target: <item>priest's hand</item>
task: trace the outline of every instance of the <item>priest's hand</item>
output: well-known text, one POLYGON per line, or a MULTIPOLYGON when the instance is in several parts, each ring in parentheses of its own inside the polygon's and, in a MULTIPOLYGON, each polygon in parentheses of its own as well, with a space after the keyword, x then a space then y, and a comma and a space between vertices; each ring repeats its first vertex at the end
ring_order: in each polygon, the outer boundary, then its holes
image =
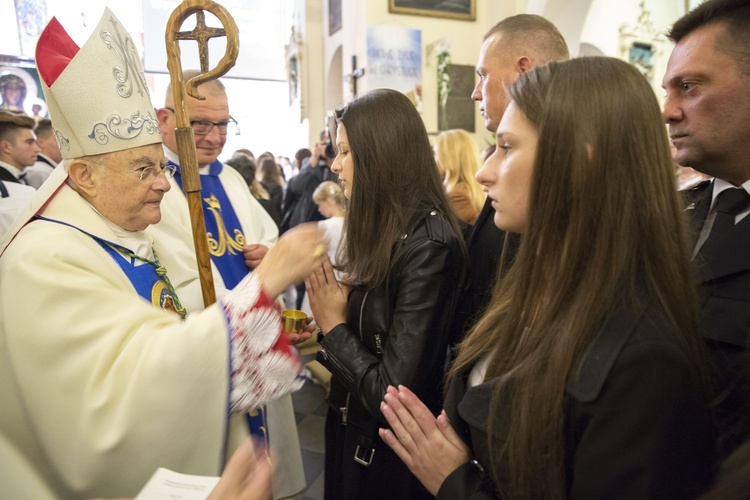
POLYGON ((259 265, 269 250, 265 245, 257 244, 250 245, 242 246, 242 250, 245 262, 249 269, 253 269, 259 265))
POLYGON ((259 278, 267 296, 273 300, 289 286, 300 282, 312 273, 320 264, 327 251, 327 244, 324 233, 315 223, 306 223, 293 228, 282 235, 274 247, 269 250, 253 273, 259 278))
POLYGON ((313 318, 308 315, 306 319, 306 324, 305 328, 303 332, 297 333, 283 332, 287 339, 290 344, 294 345, 299 344, 311 338, 316 326, 312 324, 313 318))
POLYGON ((392 429, 378 429, 381 437, 432 495, 436 495, 446 477, 462 465, 470 461, 470 453, 468 448, 452 427, 444 411, 436 418, 414 393, 403 385, 397 389, 389 385, 380 409, 392 429))

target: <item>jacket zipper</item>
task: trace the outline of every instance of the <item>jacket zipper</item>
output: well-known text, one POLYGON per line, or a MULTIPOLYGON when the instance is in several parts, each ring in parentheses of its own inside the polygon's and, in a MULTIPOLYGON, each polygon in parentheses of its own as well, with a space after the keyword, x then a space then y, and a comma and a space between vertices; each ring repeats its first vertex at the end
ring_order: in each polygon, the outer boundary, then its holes
POLYGON ((360 339, 363 343, 364 342, 363 337, 363 317, 364 309, 369 292, 370 291, 366 291, 364 296, 360 307, 359 329, 359 333, 360 339))
POLYGON ((347 421, 349 408, 349 404, 351 393, 347 393, 346 403, 345 406, 340 408, 340 409, 342 413, 342 423, 345 427, 347 425, 347 421))
POLYGON ((353 378, 349 374, 345 367, 340 364, 334 357, 329 355, 325 348, 321 348, 320 352, 324 359, 331 363, 342 375, 348 382, 353 383, 353 378))
MULTIPOLYGON (((348 415, 351 393, 348 391, 345 406, 341 407, 340 409, 342 413, 342 424, 346 427, 348 420, 348 415)), ((362 302, 360 310, 359 329, 359 333, 361 341, 363 341, 362 324, 362 319, 365 305, 367 297, 369 292, 365 292, 365 295, 362 302)))
MULTIPOLYGON (((345 406, 339 408, 342 414, 342 425, 346 426, 348 422, 348 415, 351 393, 348 391, 345 406)), ((369 292, 366 292, 362 302, 360 310, 359 331, 360 340, 363 341, 362 326, 362 319, 365 303, 369 292)), ((339 365, 333 357, 329 357, 324 347, 321 352, 325 359, 331 362, 339 368, 339 371, 343 374, 347 372, 339 365)))

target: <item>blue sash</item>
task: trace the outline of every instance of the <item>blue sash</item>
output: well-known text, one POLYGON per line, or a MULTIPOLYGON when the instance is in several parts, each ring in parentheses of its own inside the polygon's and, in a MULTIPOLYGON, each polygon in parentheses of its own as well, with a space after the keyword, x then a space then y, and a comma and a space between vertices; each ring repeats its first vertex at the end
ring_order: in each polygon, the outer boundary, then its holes
POLYGON ((119 246, 73 225, 65 222, 36 215, 34 218, 67 226, 75 229, 93 238, 114 260, 118 264, 140 296, 156 307, 177 313, 175 297, 171 294, 165 281, 157 274, 154 266, 146 263, 135 267, 135 259, 128 259, 114 248, 119 246))
POLYGON ((135 265, 135 259, 129 259, 122 255, 114 248, 102 240, 95 238, 105 251, 107 251, 124 272, 135 288, 139 295, 157 307, 175 312, 177 312, 174 299, 167 286, 165 281, 156 273, 156 269, 153 265, 145 264, 138 266, 135 265))
MULTIPOLYGON (((218 176, 223 168, 223 164, 217 160, 209 166, 209 174, 201 174, 201 195, 203 202, 203 209, 209 249, 212 261, 219 271, 226 288, 231 290, 246 276, 249 271, 244 259, 242 248, 246 243, 242 228, 231 203, 218 176)), ((268 441, 267 428, 265 420, 266 408, 262 406, 247 413, 246 418, 251 434, 268 441)), ((176 167, 175 180, 184 192, 179 165, 171 161, 167 163, 176 167)))
MULTIPOLYGON (((201 193, 209 250, 212 261, 219 271, 226 288, 231 290, 246 276, 249 271, 244 259, 242 248, 246 243, 242 228, 230 201, 218 176, 223 168, 223 164, 218 160, 209 166, 209 173, 201 175, 201 193)), ((172 162, 168 162, 177 169, 175 180, 184 192, 179 166, 172 162)))

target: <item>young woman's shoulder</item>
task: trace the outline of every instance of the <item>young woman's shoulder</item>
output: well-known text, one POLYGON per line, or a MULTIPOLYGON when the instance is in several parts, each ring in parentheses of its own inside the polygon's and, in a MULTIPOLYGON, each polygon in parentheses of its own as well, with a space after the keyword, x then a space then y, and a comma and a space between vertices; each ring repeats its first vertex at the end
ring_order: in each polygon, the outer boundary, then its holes
POLYGON ((690 374, 692 370, 689 357, 679 338, 677 330, 647 296, 638 301, 630 301, 620 305, 606 320, 593 344, 582 363, 578 376, 569 380, 567 390, 574 399, 586 403, 597 399, 605 386, 612 385, 611 377, 631 377, 631 370, 635 370, 642 374, 649 371, 675 374, 681 376, 690 374))
POLYGON ((412 230, 407 234, 407 238, 420 238, 432 242, 442 244, 457 244, 462 237, 455 231, 449 220, 443 213, 436 209, 434 209, 419 219, 416 223, 412 225, 412 230))

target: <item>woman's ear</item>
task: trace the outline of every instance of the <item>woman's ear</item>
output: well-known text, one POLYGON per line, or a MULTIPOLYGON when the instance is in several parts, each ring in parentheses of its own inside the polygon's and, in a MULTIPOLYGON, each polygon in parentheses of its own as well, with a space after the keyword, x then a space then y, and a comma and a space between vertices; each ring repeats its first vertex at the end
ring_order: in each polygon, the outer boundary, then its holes
POLYGON ((93 170, 97 167, 87 160, 81 159, 74 159, 69 166, 68 174, 75 186, 76 190, 86 197, 91 198, 95 197, 98 191, 98 187, 93 170))

